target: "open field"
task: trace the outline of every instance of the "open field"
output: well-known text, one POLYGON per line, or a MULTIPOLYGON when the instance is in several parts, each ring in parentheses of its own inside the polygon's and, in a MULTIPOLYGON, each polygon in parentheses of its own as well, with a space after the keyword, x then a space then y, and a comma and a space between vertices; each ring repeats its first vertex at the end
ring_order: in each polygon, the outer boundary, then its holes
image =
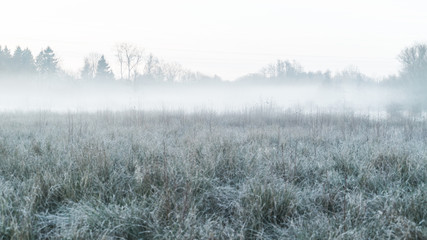
POLYGON ((58 114, 47 112, 21 113, 0 113, 0 239, 423 239, 427 239, 427 120, 399 117, 391 119, 357 116, 351 113, 320 113, 305 114, 295 110, 281 111, 261 108, 238 112, 217 114, 208 110, 188 114, 181 112, 152 112, 136 111, 58 114))

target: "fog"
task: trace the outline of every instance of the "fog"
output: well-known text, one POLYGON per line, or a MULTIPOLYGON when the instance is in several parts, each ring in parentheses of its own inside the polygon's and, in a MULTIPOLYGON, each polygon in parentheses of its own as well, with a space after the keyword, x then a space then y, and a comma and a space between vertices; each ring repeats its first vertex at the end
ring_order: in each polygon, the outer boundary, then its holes
POLYGON ((351 111, 361 114, 383 114, 391 104, 405 103, 405 96, 402 91, 378 86, 353 86, 349 85, 333 86, 324 86, 320 84, 243 84, 235 82, 219 82, 214 84, 192 83, 173 83, 151 84, 137 86, 133 84, 116 81, 111 83, 74 81, 68 82, 55 82, 55 78, 41 83, 36 80, 20 83, 2 82, 0 90, 0 112, 14 111, 25 112, 31 111, 74 112, 118 111, 131 110, 160 111, 182 111, 188 113, 207 110, 217 112, 244 111, 253 109, 284 110, 292 109, 307 112, 330 112, 351 111))
POLYGON ((83 68, 77 76, 66 72, 58 65, 59 59, 49 46, 34 57, 28 48, 23 50, 18 46, 13 53, 6 47, 0 47, 0 111, 20 111, 85 112, 139 110, 144 111, 181 111, 190 113, 195 111, 234 112, 245 111, 253 109, 273 111, 281 111, 291 109, 308 113, 319 112, 337 112, 348 111, 360 114, 383 116, 423 115, 426 107, 427 46, 426 44, 415 44, 402 50, 398 58, 402 64, 398 75, 387 76, 379 80, 371 78, 361 72, 354 66, 338 72, 324 71, 307 71, 295 60, 278 60, 254 72, 242 76, 232 81, 226 81, 216 75, 212 76, 188 69, 180 64, 159 59, 152 54, 147 54, 133 44, 122 43, 117 45, 115 51, 120 68, 120 72, 112 72, 110 65, 111 61, 100 54, 92 54, 85 58, 83 68))
POLYGON ((335 0, 319 1, 194 1, 142 1, 124 0, 119 2, 91 1, 64 1, 44 0, 40 1, 5 1, 2 7, 9 10, 0 14, 2 24, 0 48, 0 111, 47 111, 58 112, 83 111, 91 112, 107 110, 120 111, 131 109, 160 111, 169 110, 191 112, 209 109, 216 112, 239 111, 257 108, 278 110, 297 109, 305 112, 324 111, 351 111, 362 114, 394 115, 424 112, 426 103, 427 47, 423 42, 427 39, 426 31, 421 31, 426 25, 425 3, 419 0, 401 1, 371 1, 365 0, 349 3, 335 0))

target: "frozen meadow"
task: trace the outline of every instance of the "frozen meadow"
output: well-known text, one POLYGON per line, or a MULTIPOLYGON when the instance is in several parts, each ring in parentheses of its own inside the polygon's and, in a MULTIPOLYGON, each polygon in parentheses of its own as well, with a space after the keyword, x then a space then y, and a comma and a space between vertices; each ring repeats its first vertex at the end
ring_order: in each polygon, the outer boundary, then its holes
POLYGON ((47 111, 23 112, 2 112, 0 117, 0 239, 310 239, 425 239, 427 235, 427 190, 427 122, 423 119, 407 116, 388 118, 356 114, 352 112, 337 113, 316 111, 307 113, 295 109, 281 110, 265 107, 256 107, 237 111, 220 113, 208 110, 188 112, 167 110, 159 111, 140 111, 136 110, 56 113, 47 111))

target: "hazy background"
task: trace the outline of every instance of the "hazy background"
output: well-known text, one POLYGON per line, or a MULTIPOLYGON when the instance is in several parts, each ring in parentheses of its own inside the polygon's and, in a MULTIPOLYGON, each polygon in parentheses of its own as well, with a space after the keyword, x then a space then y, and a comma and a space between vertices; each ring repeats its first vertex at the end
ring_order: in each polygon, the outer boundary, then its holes
POLYGON ((399 1, 395 0, 377 0, 341 1, 335 0, 317 1, 313 0, 293 1, 263 1, 239 0, 229 1, 221 0, 211 1, 183 0, 135 1, 127 0, 117 1, 81 0, 67 1, 45 0, 36 1, 26 0, 8 1, 1 2, 1 45, 6 45, 12 50, 18 45, 30 48, 36 54, 48 45, 52 47, 60 58, 61 68, 77 75, 83 66, 83 57, 93 52, 105 54, 116 74, 118 70, 113 51, 115 44, 123 41, 135 44, 163 59, 179 63, 190 69, 212 75, 216 74, 226 80, 232 80, 245 74, 256 71, 277 59, 295 59, 307 70, 313 71, 330 69, 334 73, 352 65, 356 66, 366 75, 379 79, 390 74, 396 74, 400 68, 396 57, 403 48, 417 42, 425 42, 427 38, 427 16, 425 12, 427 2, 420 0, 399 1))
POLYGON ((238 111, 255 107, 267 109, 297 108, 306 111, 341 111, 348 108, 363 113, 387 112, 391 115, 403 112, 423 113, 427 108, 427 33, 424 29, 427 25, 426 4, 422 1, 303 1, 166 1, 134 1, 126 0, 114 3, 102 1, 18 1, 2 2, 0 50, 0 111, 28 110, 83 111, 138 109, 238 111))

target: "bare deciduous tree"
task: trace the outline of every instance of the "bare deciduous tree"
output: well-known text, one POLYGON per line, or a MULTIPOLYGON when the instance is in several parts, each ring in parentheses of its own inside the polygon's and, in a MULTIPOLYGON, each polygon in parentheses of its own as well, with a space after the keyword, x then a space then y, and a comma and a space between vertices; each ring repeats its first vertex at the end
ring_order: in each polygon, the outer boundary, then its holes
POLYGON ((119 63, 120 67, 121 78, 123 79, 123 68, 125 67, 127 71, 127 79, 130 80, 137 75, 137 71, 138 65, 142 62, 143 58, 143 50, 142 50, 135 46, 131 44, 127 43, 121 43, 117 45, 116 46, 116 56, 119 63))
POLYGON ((99 59, 100 61, 101 55, 102 54, 96 53, 90 53, 85 59, 86 62, 86 59, 89 65, 89 77, 93 79, 95 77, 98 63, 99 59))
POLYGON ((148 77, 149 78, 153 78, 158 77, 159 71, 159 60, 151 54, 150 53, 146 59, 144 69, 144 76, 148 77))
POLYGON ((178 81, 180 80, 180 75, 182 71, 182 68, 179 64, 175 63, 164 63, 162 66, 162 70, 164 74, 165 78, 165 80, 169 82, 178 81))
POLYGON ((121 44, 116 44, 116 55, 115 55, 117 58, 118 63, 119 61, 120 71, 120 78, 122 81, 123 77, 123 72, 124 56, 123 49, 121 48, 121 44))
POLYGON ((427 44, 416 44, 411 47, 405 48, 400 54, 398 58, 403 65, 403 70, 405 74, 409 74, 409 76, 416 77, 424 77, 427 73, 427 44))

